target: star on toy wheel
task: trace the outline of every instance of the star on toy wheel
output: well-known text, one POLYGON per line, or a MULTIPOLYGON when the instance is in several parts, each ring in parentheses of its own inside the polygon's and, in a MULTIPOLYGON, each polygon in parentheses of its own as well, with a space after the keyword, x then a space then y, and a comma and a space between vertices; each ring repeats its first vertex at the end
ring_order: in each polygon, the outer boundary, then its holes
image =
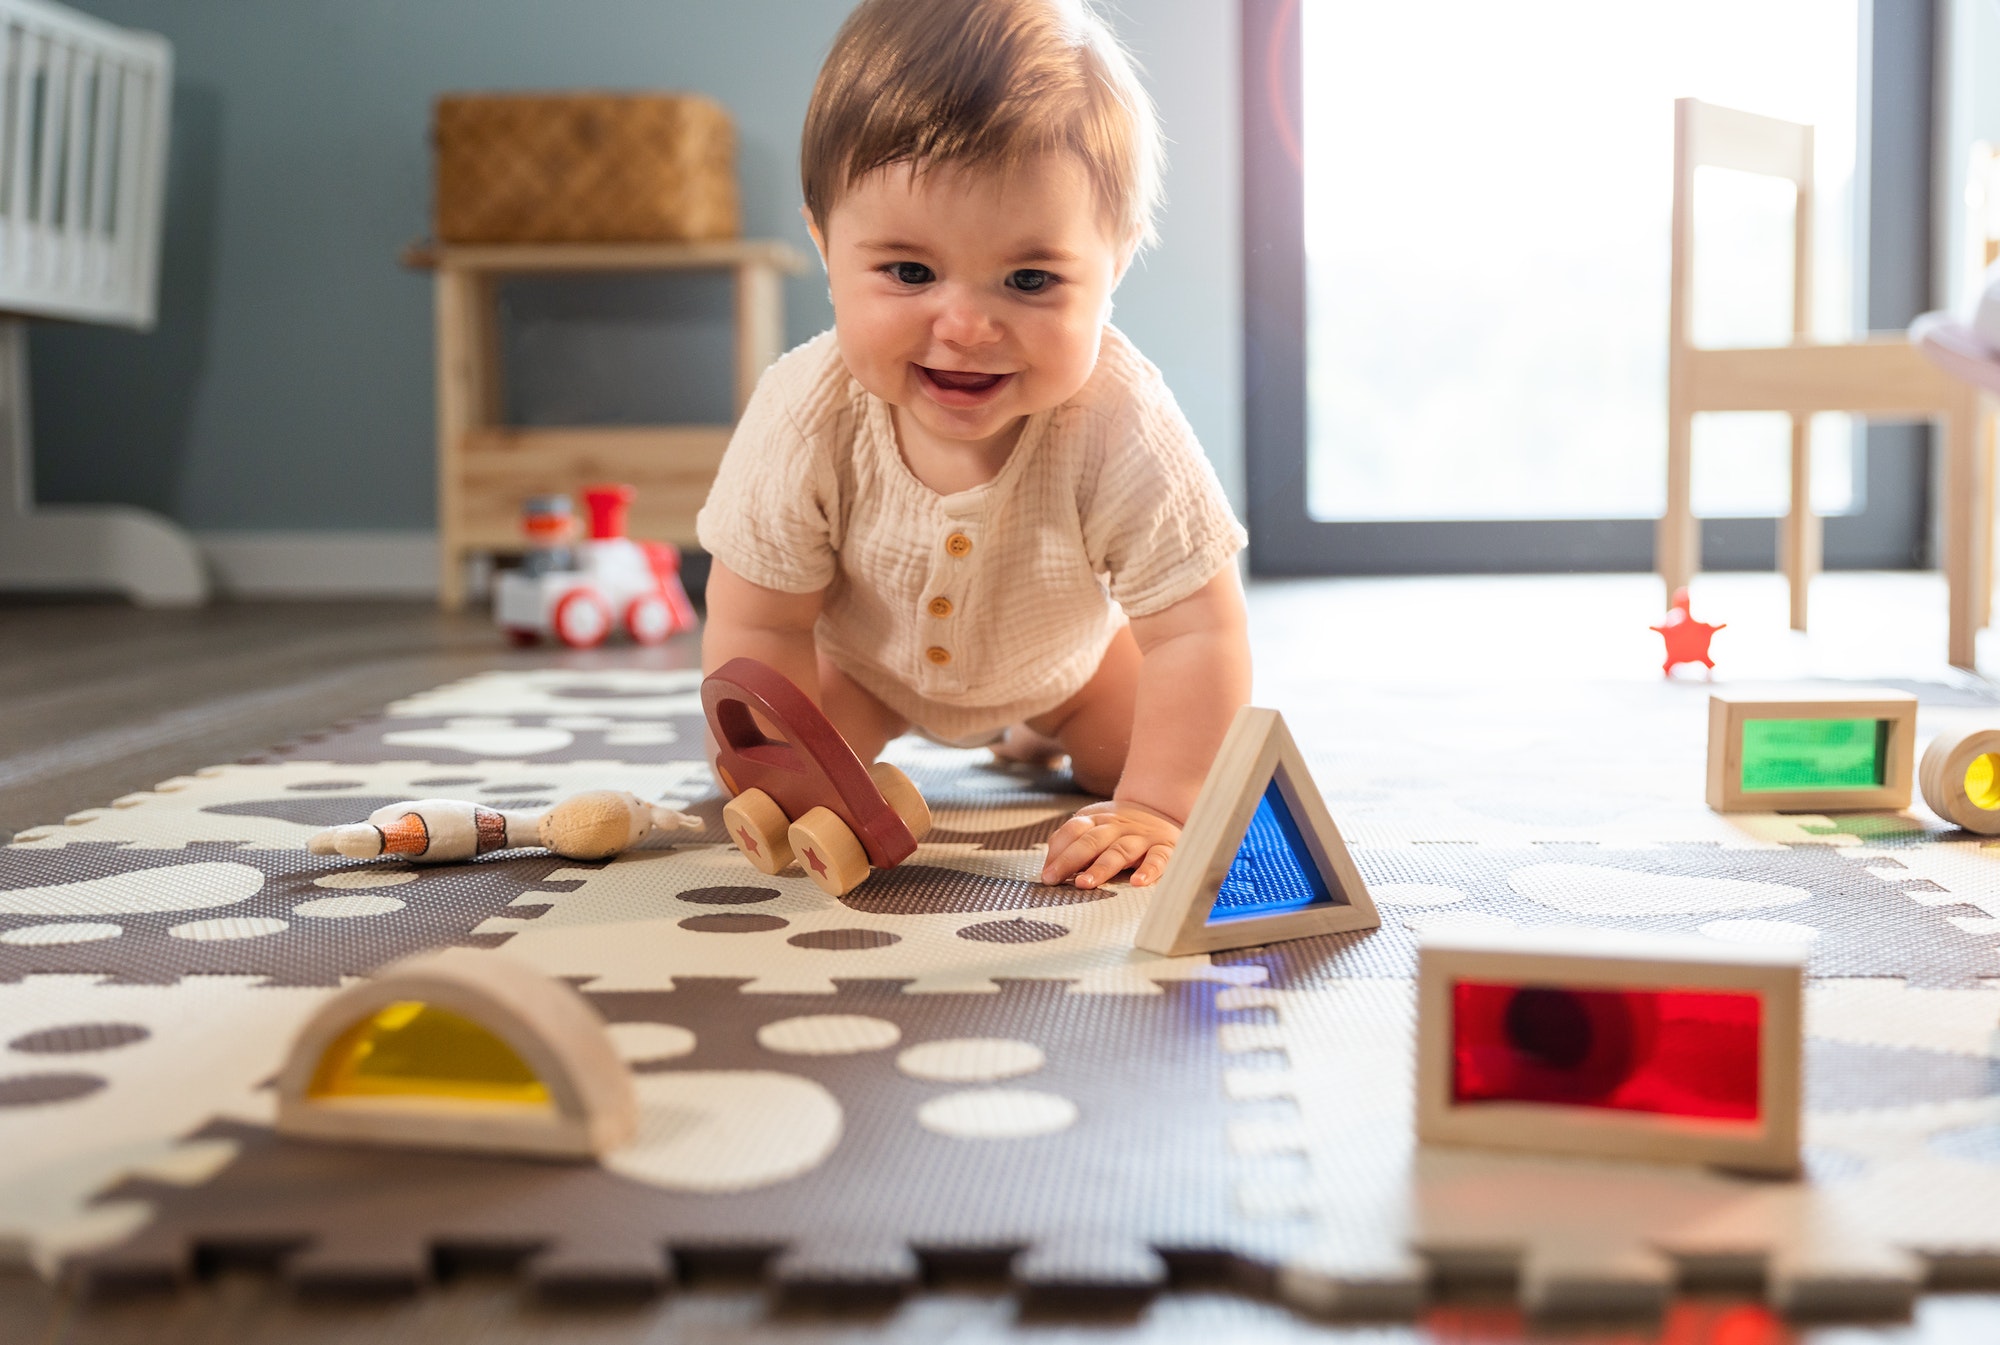
POLYGON ((1663 670, 1668 676, 1679 663, 1699 663, 1712 672, 1714 665, 1709 653, 1712 635, 1726 627, 1726 623, 1710 624, 1694 619, 1691 613, 1689 590, 1683 587, 1674 591, 1670 610, 1660 624, 1649 627, 1663 636, 1666 654, 1663 670))

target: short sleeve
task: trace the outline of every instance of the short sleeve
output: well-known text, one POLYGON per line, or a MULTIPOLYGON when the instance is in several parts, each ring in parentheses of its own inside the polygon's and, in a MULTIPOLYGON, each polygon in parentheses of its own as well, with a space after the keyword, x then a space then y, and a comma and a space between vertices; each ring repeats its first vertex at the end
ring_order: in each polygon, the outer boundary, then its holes
POLYGON ((1111 596, 1131 618, 1162 612, 1203 587, 1241 550, 1248 540, 1191 428, 1156 373, 1136 385, 1131 402, 1103 420, 1100 458, 1083 516, 1086 549, 1094 565, 1105 577, 1111 596))
MULTIPOLYGON (((751 583, 786 593, 811 593, 825 588, 834 580, 838 541, 838 486, 824 435, 813 436, 802 430, 798 397, 829 381, 796 366, 811 352, 809 346, 770 368, 760 380, 730 440, 695 527, 701 548, 751 583)), ((806 422, 825 424, 829 418, 821 415, 806 422)))

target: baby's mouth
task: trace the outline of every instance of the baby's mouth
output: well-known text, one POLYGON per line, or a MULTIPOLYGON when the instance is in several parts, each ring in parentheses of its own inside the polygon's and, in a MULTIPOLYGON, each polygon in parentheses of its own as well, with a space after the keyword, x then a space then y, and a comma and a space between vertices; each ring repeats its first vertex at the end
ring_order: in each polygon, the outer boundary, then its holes
POLYGON ((1003 374, 945 370, 919 366, 927 379, 940 388, 953 391, 976 393, 992 389, 1009 375, 1003 374))

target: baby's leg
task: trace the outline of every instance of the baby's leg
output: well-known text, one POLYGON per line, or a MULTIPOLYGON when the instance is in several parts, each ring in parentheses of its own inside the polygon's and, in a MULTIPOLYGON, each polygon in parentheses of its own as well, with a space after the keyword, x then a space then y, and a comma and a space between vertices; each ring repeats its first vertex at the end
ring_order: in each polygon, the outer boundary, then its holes
POLYGON ((821 653, 818 658, 821 708, 863 763, 873 763, 889 741, 906 731, 908 723, 866 689, 849 677, 821 653))
POLYGON ((1027 727, 1056 740, 1070 756, 1073 777, 1081 789, 1108 797, 1112 795, 1123 772, 1131 745, 1141 653, 1128 627, 1121 627, 1089 682, 1070 699, 1047 714, 1027 720, 1027 727))

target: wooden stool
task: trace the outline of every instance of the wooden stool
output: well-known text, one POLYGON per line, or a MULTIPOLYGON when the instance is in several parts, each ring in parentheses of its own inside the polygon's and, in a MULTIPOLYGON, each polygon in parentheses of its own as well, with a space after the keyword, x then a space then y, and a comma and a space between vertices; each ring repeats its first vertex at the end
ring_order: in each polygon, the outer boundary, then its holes
POLYGON ((520 551, 519 516, 522 501, 532 495, 576 492, 587 484, 617 480, 637 487, 630 523, 635 535, 687 546, 695 542, 694 524, 734 424, 525 428, 503 426, 496 297, 500 280, 520 276, 620 272, 729 271, 735 277, 734 410, 739 418, 761 372, 780 355, 783 343, 781 276, 806 270, 805 256, 781 241, 736 240, 704 243, 536 244, 418 247, 404 254, 405 264, 435 272, 440 606, 455 610, 465 597, 465 563, 470 554, 520 551))

